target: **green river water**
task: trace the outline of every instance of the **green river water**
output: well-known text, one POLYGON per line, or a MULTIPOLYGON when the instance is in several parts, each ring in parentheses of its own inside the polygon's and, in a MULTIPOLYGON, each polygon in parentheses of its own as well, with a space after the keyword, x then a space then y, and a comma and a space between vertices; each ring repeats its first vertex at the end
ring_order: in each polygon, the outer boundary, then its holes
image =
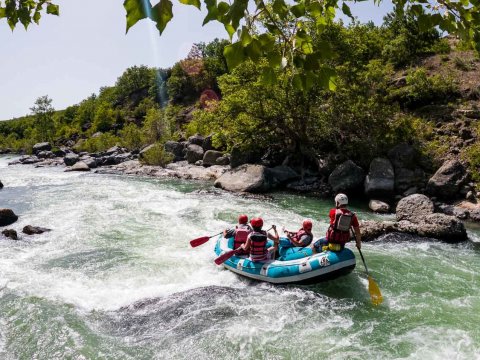
MULTIPOLYGON (((418 239, 407 241, 402 236, 363 244, 363 250, 371 274, 380 286, 385 300, 379 308, 371 305, 364 268, 358 256, 357 268, 348 276, 312 286, 276 286, 248 281, 214 264, 213 241, 192 250, 187 242, 192 238, 217 232, 235 222, 238 212, 263 216, 266 223, 295 228, 305 216, 314 219, 314 235, 319 238, 327 228, 328 201, 280 193, 268 201, 245 199, 225 193, 212 193, 212 184, 78 173, 65 173, 62 168, 35 168, 31 166, 7 166, 10 157, 0 157, 0 179, 6 187, 0 191, 0 207, 12 208, 21 218, 12 227, 18 231, 28 224, 52 228, 51 232, 31 237, 24 235, 20 241, 0 240, 0 359, 348 359, 480 359, 480 228, 469 227, 470 241, 455 245, 418 239)), ((360 219, 373 217, 364 210, 357 208, 360 219)))

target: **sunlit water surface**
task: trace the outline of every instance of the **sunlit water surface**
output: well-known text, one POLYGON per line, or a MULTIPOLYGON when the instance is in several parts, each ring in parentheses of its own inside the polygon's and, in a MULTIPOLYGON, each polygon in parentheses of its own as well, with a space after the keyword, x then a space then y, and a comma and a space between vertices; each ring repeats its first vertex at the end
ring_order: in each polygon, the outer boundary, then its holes
MULTIPOLYGON (((271 201, 245 199, 228 194, 217 195, 208 192, 213 184, 64 172, 62 168, 35 168, 31 166, 6 166, 12 158, 0 157, 0 179, 6 187, 0 191, 0 207, 12 208, 21 218, 12 227, 19 231, 28 224, 52 228, 51 232, 31 237, 24 235, 20 241, 0 240, 0 318, 0 359, 364 359, 480 359, 480 261, 479 230, 470 229, 471 241, 458 245, 424 241, 407 242, 395 241, 363 244, 369 270, 383 292, 385 303, 378 307, 371 306, 363 265, 359 261, 353 273, 336 281, 310 286, 276 286, 248 281, 214 265, 213 241, 194 249, 189 247, 189 239, 219 231, 234 222, 239 212, 263 216, 267 224, 285 225, 293 230, 305 216, 315 219, 314 234, 319 238, 325 231, 329 203, 317 199, 277 193, 271 201)), ((361 218, 372 216, 357 208, 361 218)))

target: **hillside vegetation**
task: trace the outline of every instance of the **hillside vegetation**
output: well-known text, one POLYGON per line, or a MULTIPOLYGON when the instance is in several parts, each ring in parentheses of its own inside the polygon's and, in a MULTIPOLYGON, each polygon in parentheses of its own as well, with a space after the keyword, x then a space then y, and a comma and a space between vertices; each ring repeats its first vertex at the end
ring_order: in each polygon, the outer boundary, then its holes
MULTIPOLYGON (((98 152, 117 144, 135 151, 155 142, 160 150, 167 139, 178 141, 196 133, 213 136, 213 146, 227 152, 238 150, 252 155, 253 161, 262 161, 272 166, 282 163, 304 171, 316 171, 326 158, 351 159, 366 169, 373 158, 383 155, 396 144, 405 142, 415 146, 424 156, 425 167, 433 170, 445 158, 456 157, 467 163, 477 180, 480 161, 480 146, 477 141, 477 118, 479 118, 480 82, 479 61, 476 53, 454 39, 442 38, 437 31, 420 32, 417 23, 411 19, 387 15, 383 25, 331 23, 314 42, 330 42, 335 57, 326 57, 325 64, 335 69, 334 92, 320 83, 297 84, 310 79, 291 75, 287 70, 276 73, 276 81, 265 81, 269 73, 261 71, 269 62, 265 59, 246 63, 229 72, 222 52, 228 41, 221 40, 194 45, 188 57, 167 69, 154 69, 139 65, 128 69, 118 78, 114 86, 103 88, 80 103, 54 113, 46 132, 34 115, 0 122, 0 148, 30 153, 34 143, 47 140, 58 146, 69 146, 79 151, 98 152)), ((162 150, 150 158, 149 163, 163 163, 170 158, 162 150)), ((316 65, 305 63, 307 71, 325 71, 316 65)))

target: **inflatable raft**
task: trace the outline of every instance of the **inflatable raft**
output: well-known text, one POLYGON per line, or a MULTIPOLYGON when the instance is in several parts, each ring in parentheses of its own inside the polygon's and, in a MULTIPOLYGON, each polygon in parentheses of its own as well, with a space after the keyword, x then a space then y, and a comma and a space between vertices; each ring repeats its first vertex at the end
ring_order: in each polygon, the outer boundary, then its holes
MULTIPOLYGON (((313 254, 311 248, 295 248, 281 249, 279 258, 275 260, 270 260, 262 262, 253 262, 246 256, 233 256, 223 263, 224 267, 236 273, 255 280, 264 281, 276 284, 310 284, 333 279, 351 272, 355 267, 356 263, 354 254, 350 249, 346 248, 339 252, 334 252, 328 251, 316 254, 313 254)), ((224 238, 221 235, 216 242, 215 251, 216 255, 218 256, 233 249, 233 238, 224 238)), ((284 241, 288 239, 281 239, 280 245, 284 241)))

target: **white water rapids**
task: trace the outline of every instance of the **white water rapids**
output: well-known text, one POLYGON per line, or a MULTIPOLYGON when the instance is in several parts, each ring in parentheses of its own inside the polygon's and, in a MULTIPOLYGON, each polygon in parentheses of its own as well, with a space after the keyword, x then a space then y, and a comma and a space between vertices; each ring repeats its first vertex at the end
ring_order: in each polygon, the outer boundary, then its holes
MULTIPOLYGON (((424 241, 406 242, 399 241, 364 244, 364 251, 369 269, 382 290, 386 303, 376 308, 371 305, 362 264, 359 259, 353 273, 336 281, 310 286, 277 287, 266 284, 251 282, 214 265, 213 241, 194 249, 189 247, 189 239, 216 233, 235 222, 238 212, 263 216, 267 224, 285 225, 294 230, 305 216, 314 218, 314 234, 318 237, 324 234, 329 203, 317 199, 277 193, 270 201, 247 199, 225 193, 213 193, 211 184, 66 172, 61 168, 35 168, 31 166, 8 166, 9 157, 0 157, 0 179, 6 187, 0 191, 0 207, 12 208, 21 218, 10 227, 20 232, 24 225, 42 226, 53 230, 41 235, 29 236, 22 234, 19 241, 0 239, 0 290, 0 337, 0 359, 363 359, 480 359, 480 249, 474 241, 456 245, 424 241)), ((477 239, 478 231, 471 231, 471 237, 477 239)))

